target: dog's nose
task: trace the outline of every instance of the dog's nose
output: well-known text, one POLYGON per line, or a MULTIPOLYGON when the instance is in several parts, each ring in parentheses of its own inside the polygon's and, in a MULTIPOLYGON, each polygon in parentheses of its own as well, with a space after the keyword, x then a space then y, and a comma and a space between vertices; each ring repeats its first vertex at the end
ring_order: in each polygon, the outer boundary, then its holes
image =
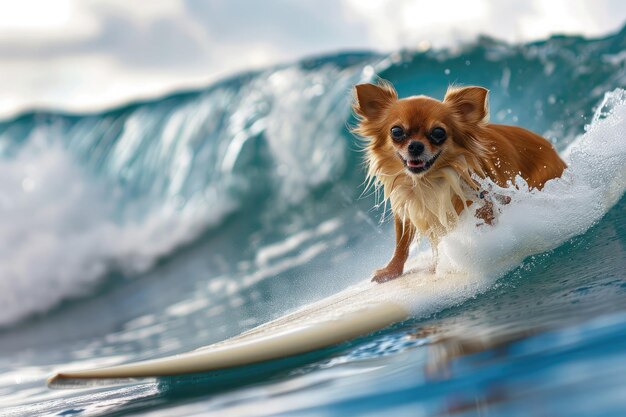
POLYGON ((413 156, 419 156, 423 152, 425 148, 424 144, 418 141, 412 141, 408 146, 408 152, 413 156))

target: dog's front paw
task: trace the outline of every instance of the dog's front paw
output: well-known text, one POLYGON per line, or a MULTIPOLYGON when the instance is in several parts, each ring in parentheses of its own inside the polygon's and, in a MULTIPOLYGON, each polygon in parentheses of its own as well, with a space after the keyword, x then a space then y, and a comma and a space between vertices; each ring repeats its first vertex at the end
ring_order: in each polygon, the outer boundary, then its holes
POLYGON ((484 221, 484 224, 493 225, 495 218, 493 207, 493 203, 490 201, 486 201, 484 205, 476 210, 475 217, 484 221))
POLYGON ((403 272, 401 268, 400 269, 392 267, 384 267, 386 268, 379 269, 375 271, 372 279, 370 280, 373 282, 381 283, 392 280, 400 276, 403 272))

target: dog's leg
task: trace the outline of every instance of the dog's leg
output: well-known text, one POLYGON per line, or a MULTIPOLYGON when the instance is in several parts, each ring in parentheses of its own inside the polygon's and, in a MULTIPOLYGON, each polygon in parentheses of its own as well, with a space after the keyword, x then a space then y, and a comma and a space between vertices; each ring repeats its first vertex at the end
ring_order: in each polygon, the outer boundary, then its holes
POLYGON ((398 216, 394 216, 396 239, 396 247, 392 258, 389 262, 386 267, 375 271, 372 281, 380 283, 397 278, 403 273, 404 266, 409 254, 409 247, 415 236, 415 228, 411 222, 407 220, 403 222, 398 216))

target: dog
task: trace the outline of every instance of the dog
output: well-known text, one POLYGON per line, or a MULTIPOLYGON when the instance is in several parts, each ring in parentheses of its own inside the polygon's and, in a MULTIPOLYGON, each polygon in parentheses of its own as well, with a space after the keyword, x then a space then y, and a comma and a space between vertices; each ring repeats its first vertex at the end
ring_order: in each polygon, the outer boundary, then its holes
POLYGON ((567 166, 546 139, 523 128, 489 123, 488 90, 479 86, 449 87, 442 101, 426 96, 416 96, 400 99, 393 86, 383 79, 374 84, 355 85, 353 110, 358 120, 355 133, 364 139, 369 181, 383 191, 384 201, 389 203, 394 217, 396 240, 395 252, 386 266, 375 271, 372 280, 381 283, 402 275, 412 241, 419 235, 428 238, 433 249, 434 269, 437 261, 436 249, 441 237, 453 228, 461 212, 482 198, 484 202, 474 214, 491 226, 495 217, 493 213, 493 197, 508 202, 504 196, 489 194, 488 190, 481 190, 477 178, 489 178, 500 187, 510 187, 517 176, 523 178, 531 189, 541 189, 548 180, 560 177, 567 166))

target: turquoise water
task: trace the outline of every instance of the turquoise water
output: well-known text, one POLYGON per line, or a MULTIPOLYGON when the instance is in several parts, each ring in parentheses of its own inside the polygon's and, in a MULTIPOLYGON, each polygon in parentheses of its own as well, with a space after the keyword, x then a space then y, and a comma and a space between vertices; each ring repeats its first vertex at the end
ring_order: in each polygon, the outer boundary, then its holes
MULTIPOLYGON (((561 37, 524 45, 508 45, 489 38, 444 51, 339 54, 236 76, 205 88, 95 114, 73 115, 38 110, 0 123, 0 301, 4 310, 0 320, 0 415, 329 415, 391 415, 622 416, 626 409, 626 230, 624 187, 623 112, 593 117, 608 92, 624 108, 618 88, 626 87, 626 30, 601 40, 561 37), (494 234, 498 241, 477 244, 483 258, 499 261, 499 246, 547 248, 524 259, 479 294, 469 294, 461 302, 332 349, 217 374, 73 391, 50 391, 44 379, 67 363, 79 368, 116 364, 180 353, 227 338, 360 281, 385 262, 394 247, 391 227, 372 195, 363 192, 364 175, 357 140, 350 135, 350 87, 377 74, 393 82, 402 96, 418 93, 441 97, 450 82, 489 87, 492 122, 518 124, 543 134, 562 152, 587 130, 605 157, 600 163, 586 165, 584 152, 570 166, 601 185, 613 181, 613 198, 571 185, 570 191, 583 190, 574 202, 586 212, 601 213, 587 222, 565 218, 571 229, 556 221, 578 211, 538 197, 548 224, 504 212, 502 219, 529 228, 534 222, 542 226, 531 234, 494 234), (546 232, 557 223, 562 229, 559 240, 546 232), (604 118, 612 123, 598 128, 604 118)), ((481 264, 478 258, 458 261, 481 264)))

